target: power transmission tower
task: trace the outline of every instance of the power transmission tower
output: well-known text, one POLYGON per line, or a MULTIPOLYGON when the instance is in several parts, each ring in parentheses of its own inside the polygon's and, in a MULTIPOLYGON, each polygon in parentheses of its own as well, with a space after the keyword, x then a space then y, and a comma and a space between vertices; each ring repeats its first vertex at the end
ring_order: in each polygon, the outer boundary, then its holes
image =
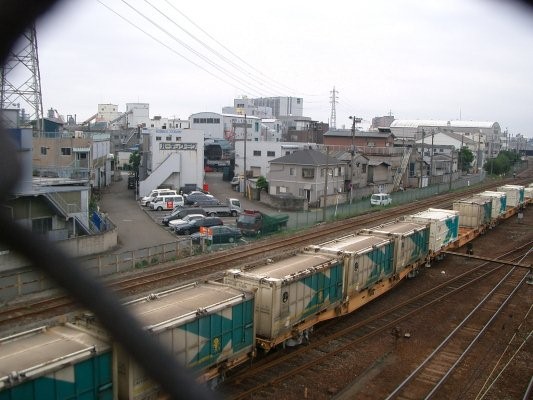
POLYGON ((19 120, 19 126, 30 125, 31 121, 36 121, 36 130, 42 133, 43 117, 43 111, 37 41, 35 26, 34 23, 20 38, 16 45, 16 49, 12 49, 4 66, 0 67, 1 84, 0 103, 0 109, 15 109, 20 109, 19 120))
POLYGON ((336 129, 336 105, 337 101, 336 94, 338 93, 335 89, 335 87, 333 87, 332 93, 331 100, 331 113, 330 124, 330 128, 336 129))

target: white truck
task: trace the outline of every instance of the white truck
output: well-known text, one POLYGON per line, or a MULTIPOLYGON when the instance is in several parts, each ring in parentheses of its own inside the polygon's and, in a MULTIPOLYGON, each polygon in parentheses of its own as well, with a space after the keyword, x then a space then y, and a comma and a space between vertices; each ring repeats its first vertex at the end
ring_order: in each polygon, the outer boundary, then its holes
POLYGON ((201 205, 201 207, 205 212, 209 216, 219 216, 217 217, 230 216, 237 217, 242 211, 240 200, 235 198, 227 198, 225 202, 219 205, 201 205))

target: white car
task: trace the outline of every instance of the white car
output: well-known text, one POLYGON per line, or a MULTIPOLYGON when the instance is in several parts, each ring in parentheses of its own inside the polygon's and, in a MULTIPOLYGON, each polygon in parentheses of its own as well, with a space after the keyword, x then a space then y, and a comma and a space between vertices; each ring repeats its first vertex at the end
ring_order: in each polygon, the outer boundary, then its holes
POLYGON ((179 225, 188 223, 192 221, 197 219, 201 219, 205 218, 205 216, 201 214, 189 214, 182 218, 184 219, 179 219, 173 220, 168 223, 168 226, 172 229, 179 225))
POLYGON ((392 199, 390 195, 391 194, 382 193, 378 193, 372 195, 370 200, 371 206, 381 206, 388 205, 392 203, 392 199))
POLYGON ((142 197, 140 202, 142 206, 146 206, 149 207, 151 202, 160 195, 166 194, 167 195, 177 195, 177 193, 175 190, 167 189, 154 189, 156 190, 152 190, 148 196, 142 197))

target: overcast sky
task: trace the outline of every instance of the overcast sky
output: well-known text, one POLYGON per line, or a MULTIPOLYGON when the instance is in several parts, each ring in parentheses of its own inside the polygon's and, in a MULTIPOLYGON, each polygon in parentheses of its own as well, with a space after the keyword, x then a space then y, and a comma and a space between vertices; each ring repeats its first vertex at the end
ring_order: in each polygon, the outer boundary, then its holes
POLYGON ((496 121, 511 134, 533 137, 533 11, 517 3, 485 0, 328 1, 268 1, 264 2, 133 0, 70 0, 61 2, 57 8, 37 24, 43 104, 45 109, 54 108, 63 116, 76 114, 79 123, 95 113, 99 103, 117 104, 122 112, 128 103, 150 103, 150 116, 189 118, 190 114, 203 111, 221 112, 222 107, 233 105, 233 99, 242 96, 295 96, 304 98, 304 115, 328 123, 331 115, 331 92, 334 86, 338 92, 336 111, 337 128, 350 126, 349 114, 369 119, 391 113, 398 119, 454 119, 496 121))

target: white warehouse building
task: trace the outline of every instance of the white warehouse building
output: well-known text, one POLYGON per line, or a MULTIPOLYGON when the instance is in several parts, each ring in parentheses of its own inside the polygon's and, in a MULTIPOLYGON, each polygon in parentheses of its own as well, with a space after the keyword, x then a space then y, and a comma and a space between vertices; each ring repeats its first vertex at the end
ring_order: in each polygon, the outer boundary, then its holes
POLYGON ((188 184, 202 187, 204 180, 204 133, 198 130, 188 129, 150 129, 142 129, 143 143, 143 156, 140 169, 139 196, 146 196, 150 191, 163 185, 177 189, 188 184))
POLYGON ((189 118, 190 124, 190 128, 203 131, 205 139, 225 139, 230 141, 237 140, 243 140, 246 134, 248 140, 260 141, 261 133, 261 119, 253 116, 246 116, 246 133, 245 130, 245 116, 234 114, 222 114, 211 112, 202 112, 193 114, 189 118))

